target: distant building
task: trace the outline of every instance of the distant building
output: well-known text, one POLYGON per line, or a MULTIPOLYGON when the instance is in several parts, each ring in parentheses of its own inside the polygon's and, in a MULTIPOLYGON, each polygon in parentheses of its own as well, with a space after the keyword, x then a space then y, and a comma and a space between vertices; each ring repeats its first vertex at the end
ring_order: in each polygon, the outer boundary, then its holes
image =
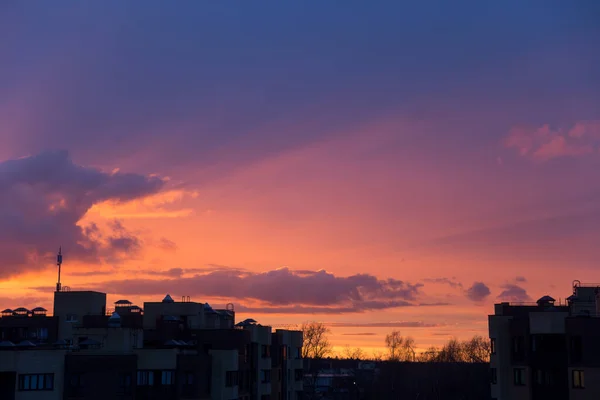
POLYGON ((223 309, 214 309, 206 303, 196 303, 185 297, 177 302, 168 294, 159 302, 145 302, 142 308, 126 300, 118 300, 111 311, 106 308, 106 294, 92 291, 73 291, 59 285, 54 295, 54 312, 50 317, 42 307, 28 310, 21 307, 3 310, 0 316, 0 400, 38 399, 42 400, 109 399, 132 400, 208 399, 221 400, 296 400, 302 398, 302 333, 297 331, 273 330, 249 319, 236 324, 233 304, 223 309))
POLYGON ((495 314, 489 316, 489 333, 492 351, 490 366, 490 374, 492 399, 501 400, 554 400, 583 400, 600 399, 600 317, 600 284, 583 284, 578 281, 573 281, 573 292, 564 302, 559 304, 550 296, 544 296, 535 303, 501 303, 495 305, 495 314))

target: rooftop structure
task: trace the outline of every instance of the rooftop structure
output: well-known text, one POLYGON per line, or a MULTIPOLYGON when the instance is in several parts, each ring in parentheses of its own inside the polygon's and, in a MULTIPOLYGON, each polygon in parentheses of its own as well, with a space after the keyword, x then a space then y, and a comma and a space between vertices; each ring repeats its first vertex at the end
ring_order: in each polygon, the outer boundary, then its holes
POLYGON ((497 400, 528 399, 574 399, 583 400, 600 398, 600 383, 596 384, 596 379, 590 381, 589 377, 600 376, 600 346, 596 345, 600 341, 600 284, 584 284, 579 281, 573 281, 572 292, 562 303, 547 294, 533 303, 500 303, 495 305, 495 313, 489 316, 489 331, 492 352, 490 365, 492 398, 497 400))

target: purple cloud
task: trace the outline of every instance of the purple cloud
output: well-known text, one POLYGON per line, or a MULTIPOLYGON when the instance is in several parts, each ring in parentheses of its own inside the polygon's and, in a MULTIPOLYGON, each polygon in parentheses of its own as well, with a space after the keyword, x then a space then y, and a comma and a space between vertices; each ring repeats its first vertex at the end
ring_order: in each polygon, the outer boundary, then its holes
POLYGON ((425 282, 431 283, 446 284, 453 288, 461 288, 463 287, 462 283, 458 282, 453 278, 452 279, 444 277, 440 277, 442 278, 428 278, 424 279, 424 283, 425 282))
MULTIPOLYGON (((211 267, 214 269, 188 277, 178 277, 187 270, 172 269, 174 279, 163 280, 143 279, 112 281, 96 285, 99 289, 110 287, 112 291, 122 294, 151 295, 161 295, 174 289, 185 295, 254 300, 262 302, 269 306, 276 306, 276 313, 285 308, 288 312, 320 312, 335 309, 339 312, 362 311, 416 305, 414 302, 420 293, 421 284, 413 284, 395 279, 380 279, 370 274, 359 274, 346 277, 341 277, 325 271, 302 271, 298 273, 288 268, 282 268, 262 273, 258 273, 233 269, 211 267)), ((261 312, 269 312, 268 307, 260 307, 261 312)))
POLYGON ((478 302, 485 300, 491 293, 489 287, 482 282, 474 282, 473 285, 466 290, 466 297, 473 301, 478 302))
POLYGON ((114 261, 137 251, 142 245, 139 239, 116 220, 111 226, 107 236, 103 236, 95 223, 83 228, 77 224, 93 205, 107 200, 119 202, 132 200, 156 193, 162 189, 165 183, 161 178, 118 172, 110 173, 73 163, 66 151, 52 151, 28 157, 0 162, 0 251, 4 256, 4 262, 0 268, 5 276, 18 274, 25 269, 39 269, 49 264, 55 251, 62 244, 67 257, 92 263, 102 259, 114 261))
POLYGON ((506 301, 523 302, 532 301, 532 299, 527 293, 525 289, 517 285, 508 283, 502 286, 504 290, 499 294, 497 298, 506 301))

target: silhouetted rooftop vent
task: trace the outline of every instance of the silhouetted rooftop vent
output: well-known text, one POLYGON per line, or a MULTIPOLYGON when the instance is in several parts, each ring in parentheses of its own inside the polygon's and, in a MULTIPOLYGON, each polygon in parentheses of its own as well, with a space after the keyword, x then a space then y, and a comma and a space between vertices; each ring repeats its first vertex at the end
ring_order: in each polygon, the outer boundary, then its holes
POLYGON ((126 299, 122 299, 117 301, 114 303, 116 306, 128 306, 132 304, 133 303, 126 299))
POLYGON ((47 311, 45 308, 41 307, 37 307, 31 310, 31 311, 33 315, 38 316, 45 316, 47 312, 47 311))
POLYGON ((2 311, 1 312, 2 315, 4 316, 8 315, 12 315, 14 311, 11 309, 8 308, 2 311))
POLYGON ((64 339, 60 339, 53 343, 54 346, 66 346, 67 344, 67 343, 64 339))
POLYGON ((15 315, 23 316, 27 316, 30 312, 29 310, 23 307, 20 307, 14 310, 13 311, 15 315))
POLYGON ((17 344, 17 347, 36 347, 36 345, 30 341, 26 340, 23 340, 17 344))
POLYGON ((537 304, 540 306, 545 306, 554 305, 555 299, 547 295, 544 296, 537 300, 537 304))
POLYGON ((177 341, 171 339, 171 340, 166 341, 164 344, 166 346, 180 346, 180 343, 177 341))
POLYGON ((9 341, 1 341, 0 344, 0 348, 9 348, 16 347, 15 344, 9 341))
POLYGON ((164 303, 173 303, 174 301, 170 295, 171 294, 167 294, 162 301, 164 303))

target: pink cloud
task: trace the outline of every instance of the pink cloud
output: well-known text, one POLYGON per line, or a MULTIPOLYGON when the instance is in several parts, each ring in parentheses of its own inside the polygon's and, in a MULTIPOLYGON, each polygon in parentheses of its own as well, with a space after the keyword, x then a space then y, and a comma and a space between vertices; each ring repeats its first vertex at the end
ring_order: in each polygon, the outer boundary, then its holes
POLYGON ((508 148, 513 148, 522 156, 541 161, 546 161, 554 158, 567 157, 576 157, 591 154, 599 149, 600 139, 600 121, 581 121, 576 123, 569 129, 562 128, 554 129, 547 124, 538 128, 524 127, 515 127, 510 130, 504 141, 504 146, 508 148))

